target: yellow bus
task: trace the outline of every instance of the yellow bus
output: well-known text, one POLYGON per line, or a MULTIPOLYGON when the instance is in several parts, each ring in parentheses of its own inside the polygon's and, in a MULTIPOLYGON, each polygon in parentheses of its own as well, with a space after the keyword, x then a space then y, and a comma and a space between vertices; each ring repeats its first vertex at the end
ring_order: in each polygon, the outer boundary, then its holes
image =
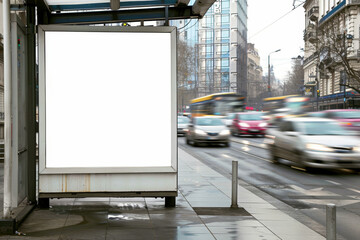
POLYGON ((300 116, 305 113, 309 111, 310 106, 309 104, 310 98, 298 95, 287 95, 285 96, 272 97, 263 99, 263 111, 265 112, 266 116, 270 123, 274 123, 284 117, 293 117, 300 116))
POLYGON ((204 116, 225 116, 229 113, 232 113, 244 111, 245 105, 245 97, 241 96, 241 95, 234 92, 227 92, 225 93, 217 93, 198 98, 191 100, 190 109, 191 113, 191 117, 204 116))

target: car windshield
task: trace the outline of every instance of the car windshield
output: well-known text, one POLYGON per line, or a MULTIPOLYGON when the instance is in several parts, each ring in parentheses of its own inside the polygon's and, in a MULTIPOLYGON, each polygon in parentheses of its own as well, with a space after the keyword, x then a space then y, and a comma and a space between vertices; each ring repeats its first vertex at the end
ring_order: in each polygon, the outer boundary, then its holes
POLYGON ((185 117, 178 117, 178 123, 189 123, 189 118, 185 117))
POLYGON ((338 111, 340 112, 334 112, 334 113, 336 117, 336 118, 341 119, 360 119, 360 111, 340 111, 342 112, 338 111))
POLYGON ((196 125, 205 126, 219 126, 224 125, 224 124, 221 119, 217 118, 199 118, 197 119, 196 120, 196 125))
POLYGON ((301 131, 302 132, 306 135, 349 135, 349 132, 345 129, 340 126, 337 122, 317 121, 318 122, 313 121, 315 122, 303 122, 299 123, 301 131))
POLYGON ((225 118, 228 119, 234 119, 235 115, 235 113, 230 113, 232 114, 227 114, 229 115, 225 118))
POLYGON ((310 115, 308 116, 315 117, 324 117, 325 114, 322 112, 312 112, 308 114, 310 115))
POLYGON ((242 114, 238 117, 240 117, 240 120, 249 121, 256 121, 263 120, 262 115, 263 114, 242 114))

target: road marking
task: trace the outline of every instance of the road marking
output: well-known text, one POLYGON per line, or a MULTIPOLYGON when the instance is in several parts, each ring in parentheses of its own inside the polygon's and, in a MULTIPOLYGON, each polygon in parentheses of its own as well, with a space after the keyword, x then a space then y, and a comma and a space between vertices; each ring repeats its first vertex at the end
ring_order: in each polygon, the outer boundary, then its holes
POLYGON ((348 190, 358 193, 360 193, 360 190, 355 189, 351 188, 347 188, 348 190))
POLYGON ((236 150, 238 149, 233 149, 233 150, 241 153, 246 155, 250 155, 251 156, 267 162, 274 163, 272 161, 261 157, 255 155, 247 152, 236 150))
POLYGON ((250 144, 249 141, 245 140, 243 140, 242 143, 248 145, 250 144))
POLYGON ((299 170, 306 172, 306 169, 294 166, 291 166, 291 168, 299 170))
POLYGON ((250 151, 250 148, 246 146, 245 146, 241 148, 243 149, 242 150, 247 152, 250 151))
POLYGON ((290 187, 299 192, 305 195, 310 196, 341 196, 335 193, 324 190, 324 188, 322 187, 314 188, 310 189, 306 189, 296 185, 289 185, 290 187))
POLYGON ((222 154, 223 157, 224 155, 224 157, 232 159, 232 157, 226 154, 222 154))
POLYGON ((341 184, 334 181, 328 180, 324 180, 331 183, 332 183, 336 185, 341 185, 341 184))

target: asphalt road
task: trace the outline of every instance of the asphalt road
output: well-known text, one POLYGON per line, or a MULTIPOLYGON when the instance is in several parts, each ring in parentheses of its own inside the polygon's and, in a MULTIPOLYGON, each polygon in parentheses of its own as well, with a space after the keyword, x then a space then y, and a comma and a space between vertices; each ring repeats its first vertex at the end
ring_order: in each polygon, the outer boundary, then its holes
POLYGON ((291 215, 321 234, 325 236, 326 213, 325 208, 326 204, 333 203, 337 205, 337 233, 341 235, 337 239, 359 239, 360 233, 360 228, 357 226, 360 221, 360 174, 351 170, 346 169, 332 170, 321 170, 314 172, 308 172, 304 169, 293 166, 288 162, 282 159, 281 164, 273 164, 269 159, 269 155, 263 138, 249 137, 232 137, 231 145, 229 148, 219 145, 212 146, 204 145, 197 147, 186 145, 184 136, 178 138, 179 147, 190 153, 215 170, 230 178, 231 171, 231 164, 233 160, 238 161, 239 171, 239 179, 259 190, 257 194, 269 195, 276 199, 281 203, 291 206, 293 210, 291 215), (309 222, 307 218, 297 217, 299 211, 311 219, 309 222))

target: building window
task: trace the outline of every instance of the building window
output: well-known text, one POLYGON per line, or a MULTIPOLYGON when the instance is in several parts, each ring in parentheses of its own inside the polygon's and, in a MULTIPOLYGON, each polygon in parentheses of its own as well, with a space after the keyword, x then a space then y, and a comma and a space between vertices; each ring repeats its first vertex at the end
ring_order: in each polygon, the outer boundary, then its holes
POLYGON ((226 54, 229 53, 229 44, 221 44, 221 50, 222 54, 226 54))
POLYGON ((221 86, 224 87, 228 87, 229 85, 229 73, 222 73, 221 76, 221 86))
POLYGON ((230 9, 230 4, 229 0, 225 0, 221 2, 222 6, 222 10, 225 10, 230 9))
POLYGON ((214 32, 210 31, 206 31, 206 33, 205 37, 207 40, 212 39, 213 34, 212 33, 214 32))
POLYGON ((222 69, 224 67, 229 67, 229 59, 227 58, 222 58, 221 61, 221 65, 222 69))
POLYGON ((224 38, 229 38, 230 37, 230 33, 229 29, 222 29, 221 32, 221 37, 224 38))
POLYGON ((207 71, 212 71, 213 67, 213 60, 211 59, 206 59, 206 67, 207 71))
POLYGON ((344 92, 345 91, 345 87, 344 85, 346 84, 347 80, 347 76, 345 71, 340 71, 340 92, 344 92))
POLYGON ((224 23, 229 23, 230 21, 230 16, 228 15, 222 15, 221 18, 221 22, 224 23))

